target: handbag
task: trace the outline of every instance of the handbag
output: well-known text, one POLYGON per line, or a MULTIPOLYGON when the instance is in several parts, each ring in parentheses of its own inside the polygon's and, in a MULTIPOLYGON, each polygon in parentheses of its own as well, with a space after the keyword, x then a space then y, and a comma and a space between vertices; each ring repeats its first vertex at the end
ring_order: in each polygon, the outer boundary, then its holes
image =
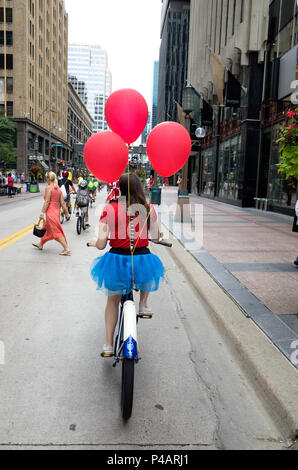
POLYGON ((40 218, 38 224, 36 224, 34 225, 33 234, 34 235, 40 238, 42 238, 45 234, 46 232, 46 228, 44 226, 45 222, 43 218, 40 218))

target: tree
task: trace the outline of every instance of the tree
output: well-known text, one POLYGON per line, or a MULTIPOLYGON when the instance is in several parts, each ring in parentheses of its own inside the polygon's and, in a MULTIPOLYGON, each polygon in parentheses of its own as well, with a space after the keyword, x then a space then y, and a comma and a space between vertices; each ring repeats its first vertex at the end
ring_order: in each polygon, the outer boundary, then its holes
POLYGON ((0 115, 0 161, 3 161, 7 163, 12 163, 16 161, 17 156, 14 145, 14 133, 15 131, 13 121, 3 115, 5 114, 1 110, 0 115))

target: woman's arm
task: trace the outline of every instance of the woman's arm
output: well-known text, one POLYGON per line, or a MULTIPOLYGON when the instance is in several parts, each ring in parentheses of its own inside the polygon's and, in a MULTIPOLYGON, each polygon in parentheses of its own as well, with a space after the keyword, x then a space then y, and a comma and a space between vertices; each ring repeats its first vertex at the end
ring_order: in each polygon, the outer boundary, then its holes
POLYGON ((95 247, 100 250, 106 249, 104 248, 106 247, 108 240, 109 232, 108 225, 104 223, 101 222, 99 225, 99 233, 98 238, 96 238, 92 239, 89 243, 89 246, 95 247))
POLYGON ((45 200, 42 209, 42 214, 46 213, 48 209, 50 203, 51 197, 52 188, 48 186, 45 191, 45 200))
POLYGON ((159 242, 160 238, 160 231, 159 224, 158 220, 154 221, 150 221, 150 233, 152 238, 152 242, 157 243, 159 242))
POLYGON ((69 214, 68 209, 64 200, 62 193, 61 192, 60 199, 60 203, 64 212, 65 215, 67 219, 70 218, 69 214))

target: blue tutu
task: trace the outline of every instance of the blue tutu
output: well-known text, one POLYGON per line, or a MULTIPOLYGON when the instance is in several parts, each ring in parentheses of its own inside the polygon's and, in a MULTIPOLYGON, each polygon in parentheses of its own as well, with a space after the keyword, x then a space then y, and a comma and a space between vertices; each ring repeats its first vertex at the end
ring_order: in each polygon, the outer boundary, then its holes
POLYGON ((124 255, 108 252, 104 255, 97 258, 92 262, 91 269, 91 276, 97 285, 97 290, 103 290, 108 296, 115 295, 124 295, 129 293, 133 287, 139 290, 151 292, 158 290, 160 280, 163 280, 164 269, 162 263, 158 257, 152 253, 133 255, 134 287, 132 277, 132 257, 129 255, 124 255))

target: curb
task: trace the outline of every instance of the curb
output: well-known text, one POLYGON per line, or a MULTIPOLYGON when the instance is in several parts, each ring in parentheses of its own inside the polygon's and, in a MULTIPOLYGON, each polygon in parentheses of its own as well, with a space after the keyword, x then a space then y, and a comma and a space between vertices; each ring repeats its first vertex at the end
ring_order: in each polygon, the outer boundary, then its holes
POLYGON ((297 398, 298 386, 298 375, 297 370, 255 323, 252 318, 244 316, 242 310, 217 282, 213 279, 201 264, 184 247, 180 241, 173 239, 173 249, 169 251, 175 262, 185 275, 189 282, 205 303, 213 320, 225 337, 247 375, 249 379, 253 384, 264 405, 281 430, 290 438, 294 440, 297 436, 298 424, 298 402, 297 398))

